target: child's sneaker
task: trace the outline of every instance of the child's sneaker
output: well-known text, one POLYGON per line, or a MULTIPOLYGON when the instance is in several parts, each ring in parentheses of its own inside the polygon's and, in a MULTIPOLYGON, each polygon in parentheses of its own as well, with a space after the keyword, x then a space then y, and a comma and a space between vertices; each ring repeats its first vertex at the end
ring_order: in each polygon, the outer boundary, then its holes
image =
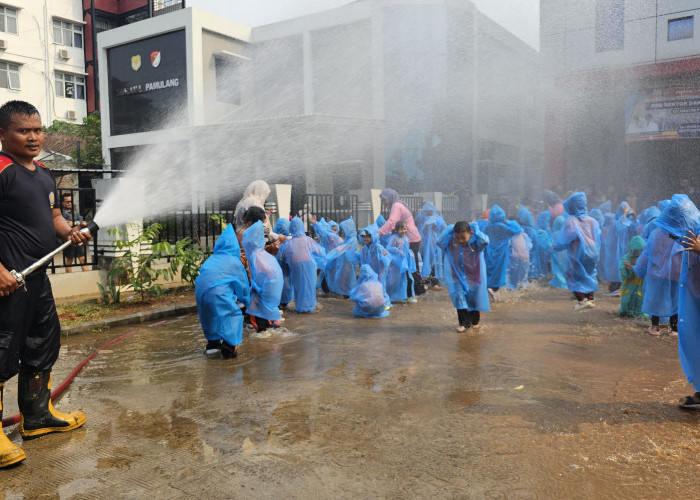
POLYGON ((587 299, 583 299, 583 300, 574 305, 574 311, 579 311, 587 309, 595 306, 591 304, 589 300, 587 299))
POLYGON ((221 341, 208 341, 204 352, 206 356, 211 357, 218 355, 221 348, 221 341))
POLYGON ((232 346, 226 342, 222 342, 221 347, 221 354, 224 359, 232 359, 237 357, 238 353, 238 346, 232 346))
POLYGON ((617 289, 609 294, 609 296, 614 297, 619 297, 620 295, 620 289, 617 289))
POLYGON ((418 302, 417 298, 413 296, 407 299, 407 302, 410 303, 414 304, 418 302))

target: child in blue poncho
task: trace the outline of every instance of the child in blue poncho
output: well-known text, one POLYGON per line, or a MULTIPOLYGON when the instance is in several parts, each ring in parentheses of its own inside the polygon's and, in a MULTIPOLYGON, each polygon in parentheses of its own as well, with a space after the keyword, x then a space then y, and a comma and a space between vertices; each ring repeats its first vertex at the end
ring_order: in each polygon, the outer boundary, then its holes
MULTIPOLYGON (((287 265, 283 263, 279 263, 283 272, 284 284, 279 306, 281 310, 286 308, 287 304, 294 299, 293 289, 289 269, 287 265)), ((273 230, 277 234, 282 235, 286 238, 290 238, 291 234, 289 229, 290 225, 290 220, 285 218, 280 218, 277 222, 273 230)))
MULTIPOLYGON (((646 227, 651 227, 647 240, 647 244, 644 248, 634 267, 635 273, 644 279, 642 311, 651 317, 651 325, 647 331, 651 335, 656 336, 661 335, 659 324, 661 318, 668 318, 672 336, 677 335, 678 325, 678 311, 679 285, 683 255, 683 246, 676 240, 670 238, 669 234, 658 228, 653 222, 647 222, 646 227)), ((654 219, 661 213, 655 206, 654 219)))
POLYGON ((489 214, 489 218, 483 232, 489 239, 489 244, 486 249, 485 254, 485 259, 487 268, 488 288, 494 298, 500 287, 506 286, 507 280, 507 272, 509 265, 510 241, 513 236, 523 232, 521 226, 515 221, 506 220, 504 211, 499 205, 494 205, 489 214))
POLYGON ((536 218, 537 224, 537 230, 534 243, 536 249, 538 266, 535 270, 534 278, 545 279, 549 277, 550 269, 550 261, 552 249, 552 235, 550 227, 550 220, 551 216, 550 211, 546 210, 539 213, 536 218))
POLYGON ((517 215, 517 219, 524 232, 528 237, 530 241, 529 258, 528 257, 529 266, 527 272, 527 276, 533 278, 541 274, 539 270, 540 266, 539 261, 539 257, 536 246, 536 240, 537 232, 533 215, 525 206, 520 206, 517 215))
POLYGON ((251 285, 250 303, 246 311, 250 316, 250 320, 256 331, 261 332, 272 326, 273 322, 281 319, 281 315, 278 307, 280 303, 284 282, 282 270, 276 258, 265 250, 264 226, 261 221, 257 221, 244 231, 242 237, 242 244, 247 256, 251 285))
POLYGON ((421 276, 427 284, 436 287, 442 278, 442 259, 441 252, 436 243, 437 238, 444 230, 446 226, 444 219, 439 214, 436 206, 430 200, 424 203, 419 220, 420 225, 418 227, 421 236, 420 249, 422 260, 421 276))
MULTIPOLYGON (((700 224, 700 213, 688 196, 676 194, 672 198, 655 221, 656 226, 665 234, 681 242, 687 250, 683 254, 680 282, 678 337, 680 362, 689 383, 693 385, 695 391, 700 391, 700 264, 700 224)), ((679 406, 685 409, 700 410, 700 392, 696 392, 692 395, 679 400, 679 406)))
POLYGON ((358 317, 371 318, 379 318, 389 316, 390 300, 384 289, 383 285, 379 282, 377 274, 369 265, 365 264, 361 266, 357 284, 352 291, 349 298, 356 303, 353 309, 353 314, 358 317))
POLYGON ((241 261, 240 247, 232 224, 229 224, 216 241, 213 254, 204 262, 195 281, 195 295, 200 322, 207 342, 205 353, 210 357, 220 352, 225 359, 237 357, 238 347, 242 342, 243 314, 239 305, 247 306, 249 302, 249 285, 246 271, 241 261))
MULTIPOLYGON (((567 285, 565 275, 567 267, 567 250, 556 251, 552 250, 550 257, 550 261, 552 276, 549 285, 554 288, 567 289, 567 285)), ((557 240, 566 220, 565 215, 559 215, 554 221, 553 226, 552 243, 557 240)))
POLYGON ((360 234, 363 244, 360 251, 357 255, 360 265, 368 265, 374 270, 377 275, 379 280, 386 291, 386 280, 388 269, 391 259, 387 251, 379 242, 379 232, 376 224, 372 224, 362 230, 360 234))
POLYGON ((478 229, 478 225, 461 221, 446 228, 438 239, 438 244, 442 248, 444 256, 444 278, 454 306, 457 310, 459 326, 457 331, 462 332, 470 328, 479 328, 480 318, 480 312, 485 312, 490 310, 488 298, 486 265, 483 252, 489 243, 489 238, 478 229))
POLYGON ((570 196, 563 204, 568 216, 553 246, 554 251, 567 250, 567 266, 566 275, 567 287, 575 294, 577 302, 573 309, 577 311, 595 307, 594 294, 598 289, 597 272, 597 263, 599 258, 600 238, 600 230, 596 221, 587 214, 587 202, 585 193, 577 192, 570 196))
POLYGON ((528 279, 531 268, 530 263, 530 258, 533 245, 531 240, 525 231, 511 237, 509 245, 508 271, 507 276, 507 283, 508 289, 515 290, 520 289, 528 285, 528 279))
POLYGON ((359 247, 356 228, 353 219, 351 218, 343 221, 339 224, 340 228, 339 235, 343 237, 342 243, 327 254, 325 274, 330 291, 334 292, 347 298, 355 286, 357 282, 356 272, 358 259, 356 257, 359 247))
POLYGON ((317 270, 325 268, 325 250, 304 233, 303 221, 296 216, 290 223, 290 230, 292 238, 286 241, 280 246, 277 256, 278 261, 284 264, 289 271, 289 275, 293 289, 296 312, 315 312, 316 306, 316 292, 317 270))
POLYGON ((389 253, 391 260, 387 275, 386 284, 387 293, 392 302, 399 301, 405 301, 411 303, 417 302, 414 293, 413 278, 412 273, 415 272, 415 259, 413 253, 409 247, 410 244, 407 235, 408 228, 405 222, 400 221, 395 224, 394 233, 388 241, 386 249, 389 253))

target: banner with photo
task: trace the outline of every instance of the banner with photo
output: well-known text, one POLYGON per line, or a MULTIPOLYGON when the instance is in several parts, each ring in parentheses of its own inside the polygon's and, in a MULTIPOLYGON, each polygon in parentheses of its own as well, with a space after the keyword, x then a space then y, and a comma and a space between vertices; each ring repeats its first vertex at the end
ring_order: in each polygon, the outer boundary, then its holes
POLYGON ((647 140, 660 140, 694 138, 700 138, 700 87, 664 87, 666 88, 649 89, 631 94, 627 96, 625 122, 626 140, 629 142, 647 140))

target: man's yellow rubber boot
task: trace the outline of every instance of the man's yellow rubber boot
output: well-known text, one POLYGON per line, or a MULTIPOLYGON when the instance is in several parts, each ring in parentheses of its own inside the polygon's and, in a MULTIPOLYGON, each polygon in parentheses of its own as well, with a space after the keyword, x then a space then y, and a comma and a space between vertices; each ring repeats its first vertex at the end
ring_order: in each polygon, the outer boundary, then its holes
POLYGON ((26 457, 24 450, 11 442, 2 430, 2 423, 1 425, 3 411, 2 410, 2 400, 5 382, 0 383, 0 468, 7 467, 18 463, 25 459, 26 457))
POLYGON ((37 438, 53 432, 67 432, 81 427, 86 421, 86 417, 82 411, 77 411, 66 414, 55 410, 50 399, 51 385, 51 369, 30 373, 20 372, 18 380, 18 403, 21 416, 20 433, 25 440, 37 438))

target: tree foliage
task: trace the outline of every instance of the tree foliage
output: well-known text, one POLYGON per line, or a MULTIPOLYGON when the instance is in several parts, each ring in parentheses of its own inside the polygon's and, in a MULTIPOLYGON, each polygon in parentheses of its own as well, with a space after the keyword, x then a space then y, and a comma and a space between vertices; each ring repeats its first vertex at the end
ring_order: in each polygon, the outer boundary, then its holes
MULTIPOLYGON (((51 126, 44 128, 45 132, 74 136, 80 139, 81 143, 80 162, 80 166, 84 168, 102 168, 104 161, 102 154, 101 123, 101 117, 99 111, 95 111, 83 119, 83 124, 80 125, 59 120, 55 120, 51 126)), ((71 156, 77 159, 77 149, 71 150, 71 156)))

